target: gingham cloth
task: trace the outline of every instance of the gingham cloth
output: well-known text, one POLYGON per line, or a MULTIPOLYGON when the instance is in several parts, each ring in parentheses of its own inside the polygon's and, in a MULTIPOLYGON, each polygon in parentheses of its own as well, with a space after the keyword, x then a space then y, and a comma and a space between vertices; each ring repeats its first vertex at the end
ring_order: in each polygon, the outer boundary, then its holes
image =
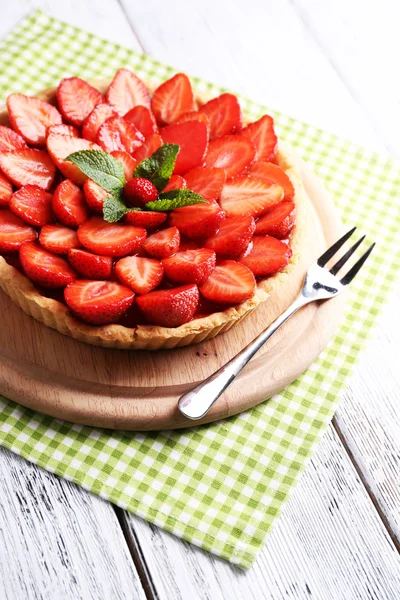
MULTIPOLYGON (((279 135, 291 143, 324 181, 334 197, 345 222, 357 226, 378 243, 368 262, 352 285, 347 312, 338 334, 308 371, 279 395, 243 414, 209 425, 175 432, 135 433, 115 432, 76 425, 46 417, 0 397, 0 445, 190 542, 243 567, 251 565, 323 433, 328 426, 358 355, 386 299, 400 264, 400 250, 397 241, 400 225, 400 164, 279 113, 274 114, 279 135)), ((34 93, 55 83, 62 77, 76 75, 86 78, 112 76, 118 67, 129 66, 142 78, 161 82, 175 71, 148 57, 57 21, 40 12, 34 12, 0 43, 0 99, 12 92, 34 93)), ((242 97, 241 102, 247 117, 253 121, 268 110, 242 97)), ((195 90, 217 96, 223 90, 194 78, 195 90)))

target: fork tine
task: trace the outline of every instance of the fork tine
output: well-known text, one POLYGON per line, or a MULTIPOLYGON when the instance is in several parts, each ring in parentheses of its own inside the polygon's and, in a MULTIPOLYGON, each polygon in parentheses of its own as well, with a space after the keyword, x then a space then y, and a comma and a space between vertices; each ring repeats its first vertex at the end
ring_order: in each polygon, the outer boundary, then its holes
POLYGON ((342 285, 346 285, 350 283, 355 277, 371 253, 376 243, 373 243, 370 247, 362 256, 353 266, 347 274, 342 278, 340 282, 342 285))
POLYGON ((336 275, 339 271, 344 265, 364 240, 366 236, 364 235, 346 252, 343 256, 330 270, 330 271, 332 275, 336 275))
POLYGON ((335 243, 324 253, 321 255, 317 261, 317 263, 320 267, 324 267, 327 262, 331 259, 342 246, 352 235, 356 229, 356 227, 354 227, 335 243))

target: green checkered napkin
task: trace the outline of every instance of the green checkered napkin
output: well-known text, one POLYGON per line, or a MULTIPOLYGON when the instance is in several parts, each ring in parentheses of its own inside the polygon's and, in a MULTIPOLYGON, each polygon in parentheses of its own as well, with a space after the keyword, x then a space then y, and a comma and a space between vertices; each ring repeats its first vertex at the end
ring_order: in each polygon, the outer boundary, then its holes
MULTIPOLYGON (((251 565, 323 433, 328 426, 357 357, 386 299, 400 264, 400 251, 396 243, 400 227, 400 164, 281 114, 275 113, 278 135, 290 142, 323 180, 333 195, 346 223, 357 226, 378 242, 373 254, 351 287, 348 309, 339 333, 309 370, 282 393, 254 409, 217 423, 185 430, 134 434, 85 427, 46 417, 0 397, 0 443, 14 452, 190 542, 243 567, 251 565)), ((11 92, 34 93, 55 83, 62 77, 76 75, 86 78, 111 76, 121 66, 129 66, 141 77, 161 82, 175 71, 151 59, 55 20, 39 12, 21 22, 0 44, 0 96, 2 100, 11 92)), ((265 113, 267 109, 241 97, 246 116, 253 120, 265 113)), ((196 91, 217 95, 222 89, 195 79, 196 91)))

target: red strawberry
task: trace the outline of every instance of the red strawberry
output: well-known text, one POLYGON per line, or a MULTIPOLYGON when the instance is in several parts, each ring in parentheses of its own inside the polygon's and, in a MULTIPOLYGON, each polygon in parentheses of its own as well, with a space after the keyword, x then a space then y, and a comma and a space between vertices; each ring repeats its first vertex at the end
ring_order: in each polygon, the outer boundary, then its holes
POLYGON ((147 138, 154 134, 159 134, 158 128, 155 117, 151 111, 145 106, 141 106, 139 105, 130 110, 124 117, 125 120, 133 124, 145 138, 147 138))
POLYGON ((199 293, 196 285, 185 285, 180 287, 164 290, 159 290, 137 297, 137 305, 148 322, 157 325, 165 327, 177 327, 190 321, 194 316, 199 300, 199 293))
POLYGON ((162 263, 164 267, 166 276, 172 281, 178 283, 195 283, 199 285, 205 282, 215 268, 216 260, 216 256, 214 251, 204 248, 193 250, 188 250, 183 252, 179 252, 169 258, 163 259, 162 263))
POLYGON ((104 199, 110 194, 91 179, 87 179, 84 184, 84 194, 86 202, 90 209, 94 212, 98 214, 103 214, 103 205, 104 199))
POLYGON ((130 211, 125 215, 124 220, 126 223, 147 229, 153 229, 158 227, 167 220, 167 213, 161 212, 149 211, 145 211, 130 211))
POLYGON ((272 208, 263 216, 257 221, 256 230, 256 235, 263 235, 267 234, 279 239, 286 239, 289 235, 295 223, 295 218, 296 208, 294 203, 290 201, 286 201, 278 204, 272 208))
POLYGON ((0 173, 0 208, 8 207, 11 197, 13 192, 11 183, 9 182, 5 176, 0 173))
POLYGON ((36 146, 44 146, 46 139, 46 130, 50 125, 62 124, 62 119, 60 114, 56 108, 48 103, 38 98, 26 96, 22 94, 11 94, 6 100, 10 122, 14 130, 18 132, 29 144, 36 146))
POLYGON ((133 303, 134 297, 134 293, 128 288, 114 282, 108 281, 101 281, 79 280, 72 283, 66 287, 64 294, 65 301, 75 316, 81 320, 94 325, 105 325, 117 322, 133 303))
POLYGON ((62 124, 56 124, 58 125, 53 125, 47 128, 46 133, 46 138, 51 134, 63 135, 69 137, 79 137, 79 132, 78 128, 72 125, 62 124))
POLYGON ((179 250, 181 252, 183 252, 187 250, 191 250, 200 249, 198 248, 203 246, 199 245, 202 243, 200 242, 196 242, 192 240, 187 239, 181 238, 179 250))
POLYGON ((40 244, 47 250, 56 254, 67 254, 70 249, 79 247, 80 245, 76 231, 62 225, 55 224, 53 225, 46 225, 40 230, 39 240, 40 244))
POLYGON ((50 188, 54 180, 56 169, 51 159, 47 153, 43 151, 28 148, 11 152, 6 152, 0 153, 0 168, 10 181, 19 188, 28 184, 37 185, 46 190, 50 188))
POLYGON ((110 223, 106 222, 100 217, 93 217, 80 226, 78 230, 78 236, 81 244, 90 251, 98 255, 121 257, 134 253, 139 249, 146 237, 146 231, 142 228, 119 223, 110 223))
POLYGON ((250 176, 260 179, 270 184, 274 183, 281 186, 284 191, 284 200, 290 200, 293 198, 295 191, 292 183, 288 176, 282 168, 270 162, 255 162, 252 166, 249 172, 250 176))
POLYGON ((151 107, 157 122, 161 125, 167 125, 172 123, 178 119, 183 113, 194 110, 194 96, 189 78, 184 73, 179 73, 174 76, 160 85, 154 92, 151 102, 151 107))
POLYGON ((131 155, 124 151, 114 151, 110 154, 121 163, 123 167, 126 181, 133 179, 133 174, 135 170, 138 163, 131 155))
POLYGON ((252 248, 250 252, 241 258, 240 262, 251 270, 255 276, 268 276, 273 274, 282 269, 287 265, 292 254, 290 247, 286 244, 274 238, 267 235, 268 236, 254 236, 252 248))
POLYGON ((207 200, 216 200, 220 197, 223 186, 226 180, 225 170, 211 167, 198 167, 188 171, 185 175, 188 189, 189 189, 197 193, 207 200))
POLYGON ((219 258, 230 258, 234 259, 239 257, 246 249, 254 233, 256 226, 254 219, 250 216, 227 217, 221 224, 219 231, 213 236, 206 240, 205 246, 215 251, 219 258))
POLYGON ((103 279, 110 279, 112 272, 112 264, 113 260, 111 256, 100 256, 89 252, 80 248, 74 248, 68 251, 68 258, 70 263, 73 267, 83 278, 96 280, 103 279))
POLYGON ((47 139, 47 149, 53 161, 63 175, 77 185, 83 185, 83 184, 87 178, 76 165, 71 162, 64 160, 72 153, 82 150, 96 149, 101 150, 99 146, 87 140, 58 134, 50 134, 47 139))
POLYGON ((106 98, 107 102, 115 107, 119 115, 123 116, 135 106, 140 105, 150 108, 150 95, 145 85, 133 72, 128 69, 119 69, 116 73, 110 85, 106 94, 106 98))
POLYGON ((198 110, 207 115, 210 125, 210 139, 226 135, 235 133, 241 130, 242 126, 242 113, 240 105, 236 97, 229 93, 225 93, 220 96, 209 101, 198 110))
POLYGON ((21 245, 27 242, 35 240, 37 234, 35 230, 9 210, 0 210, 0 252, 5 253, 18 251, 21 245))
POLYGON ((90 114, 86 118, 83 123, 82 128, 82 137, 90 141, 95 142, 97 137, 98 132, 102 124, 109 118, 118 116, 117 111, 109 104, 103 102, 96 105, 90 114))
POLYGON ((54 288, 64 287, 76 279, 76 273, 65 259, 50 252, 33 242, 29 242, 22 245, 20 249, 20 259, 23 270, 27 277, 36 283, 45 287, 54 288))
POLYGON ((171 212, 170 217, 170 224, 176 226, 182 234, 189 238, 198 239, 203 239, 215 234, 224 218, 225 218, 225 213, 216 202, 211 204, 198 204, 176 209, 171 212))
POLYGON ((245 176, 233 178, 224 185, 221 195, 220 202, 221 206, 225 211, 228 216, 240 216, 249 215, 255 218, 260 216, 273 206, 279 203, 283 197, 283 189, 275 184, 270 185, 258 179, 251 177, 245 176))
POLYGON ((245 266, 233 260, 228 260, 217 265, 213 272, 204 284, 200 288, 200 292, 206 299, 219 304, 229 304, 233 305, 238 304, 252 297, 254 293, 256 285, 255 279, 253 273, 245 266))
POLYGON ((184 122, 196 120, 202 122, 207 126, 208 135, 209 137, 210 126, 210 122, 208 117, 205 113, 193 110, 183 113, 175 122, 175 124, 185 123, 184 122))
POLYGON ((132 256, 120 259, 116 264, 115 270, 118 278, 121 283, 131 288, 136 294, 145 294, 157 287, 163 278, 164 268, 162 264, 156 259, 132 256))
POLYGON ((250 139, 255 145, 257 153, 256 158, 260 161, 269 161, 273 159, 275 155, 278 140, 274 130, 274 123, 272 117, 265 115, 262 118, 255 122, 250 124, 240 132, 240 133, 250 139))
POLYGON ((18 216, 30 225, 40 227, 50 223, 54 222, 54 217, 52 209, 52 195, 36 185, 26 185, 14 193, 10 201, 10 209, 18 216))
POLYGON ((84 121, 90 114, 93 110, 95 106, 103 102, 103 97, 100 92, 85 81, 77 77, 64 78, 60 83, 57 89, 57 100, 60 111, 66 121, 81 128, 84 121))
POLYGON ((105 152, 124 151, 130 154, 140 147, 144 141, 144 137, 142 135, 133 124, 126 121, 121 117, 110 117, 99 128, 96 140, 105 152))
POLYGON ((21 135, 10 128, 2 125, 0 125, 0 152, 7 152, 15 150, 27 149, 28 147, 25 141, 21 135))
POLYGON ((178 251, 180 242, 180 235, 178 229, 175 227, 170 227, 153 234, 147 238, 143 244, 143 247, 147 253, 156 258, 167 258, 178 251))
POLYGON ((163 142, 159 134, 155 134, 147 138, 144 142, 133 154, 134 158, 138 163, 152 155, 162 144, 163 142))
POLYGON ((163 190, 163 192, 167 192, 168 191, 178 189, 187 188, 187 184, 185 179, 179 175, 172 175, 168 183, 163 190))
POLYGON ((227 179, 240 173, 254 161, 256 153, 255 146, 248 138, 241 135, 227 135, 222 137, 215 139, 210 142, 208 152, 205 163, 205 167, 217 167, 225 170, 227 179))
POLYGON ((174 173, 180 174, 184 173, 193 168, 203 164, 207 152, 208 142, 207 126, 203 123, 199 121, 189 121, 179 124, 174 124, 166 127, 161 130, 161 136, 164 143, 178 144, 180 148, 175 164, 174 173))
POLYGON ((138 178, 134 178, 127 182, 124 187, 123 193, 125 201, 131 206, 136 207, 144 206, 149 202, 155 202, 158 198, 158 191, 152 182, 144 178, 140 177, 138 178))
POLYGON ((88 211, 83 192, 71 181, 67 179, 59 184, 54 192, 53 201, 53 209, 58 221, 59 221, 63 224, 73 228, 77 228, 89 218, 89 211, 88 211))

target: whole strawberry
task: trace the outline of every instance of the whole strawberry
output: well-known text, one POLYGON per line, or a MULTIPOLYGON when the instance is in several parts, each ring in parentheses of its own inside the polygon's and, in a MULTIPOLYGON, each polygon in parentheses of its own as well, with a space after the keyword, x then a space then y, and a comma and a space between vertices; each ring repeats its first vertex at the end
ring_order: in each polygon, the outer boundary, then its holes
POLYGON ((124 190, 124 197, 127 203, 132 206, 140 207, 145 205, 149 202, 156 201, 158 198, 158 192, 156 187, 148 179, 142 178, 134 178, 126 183, 124 190))

